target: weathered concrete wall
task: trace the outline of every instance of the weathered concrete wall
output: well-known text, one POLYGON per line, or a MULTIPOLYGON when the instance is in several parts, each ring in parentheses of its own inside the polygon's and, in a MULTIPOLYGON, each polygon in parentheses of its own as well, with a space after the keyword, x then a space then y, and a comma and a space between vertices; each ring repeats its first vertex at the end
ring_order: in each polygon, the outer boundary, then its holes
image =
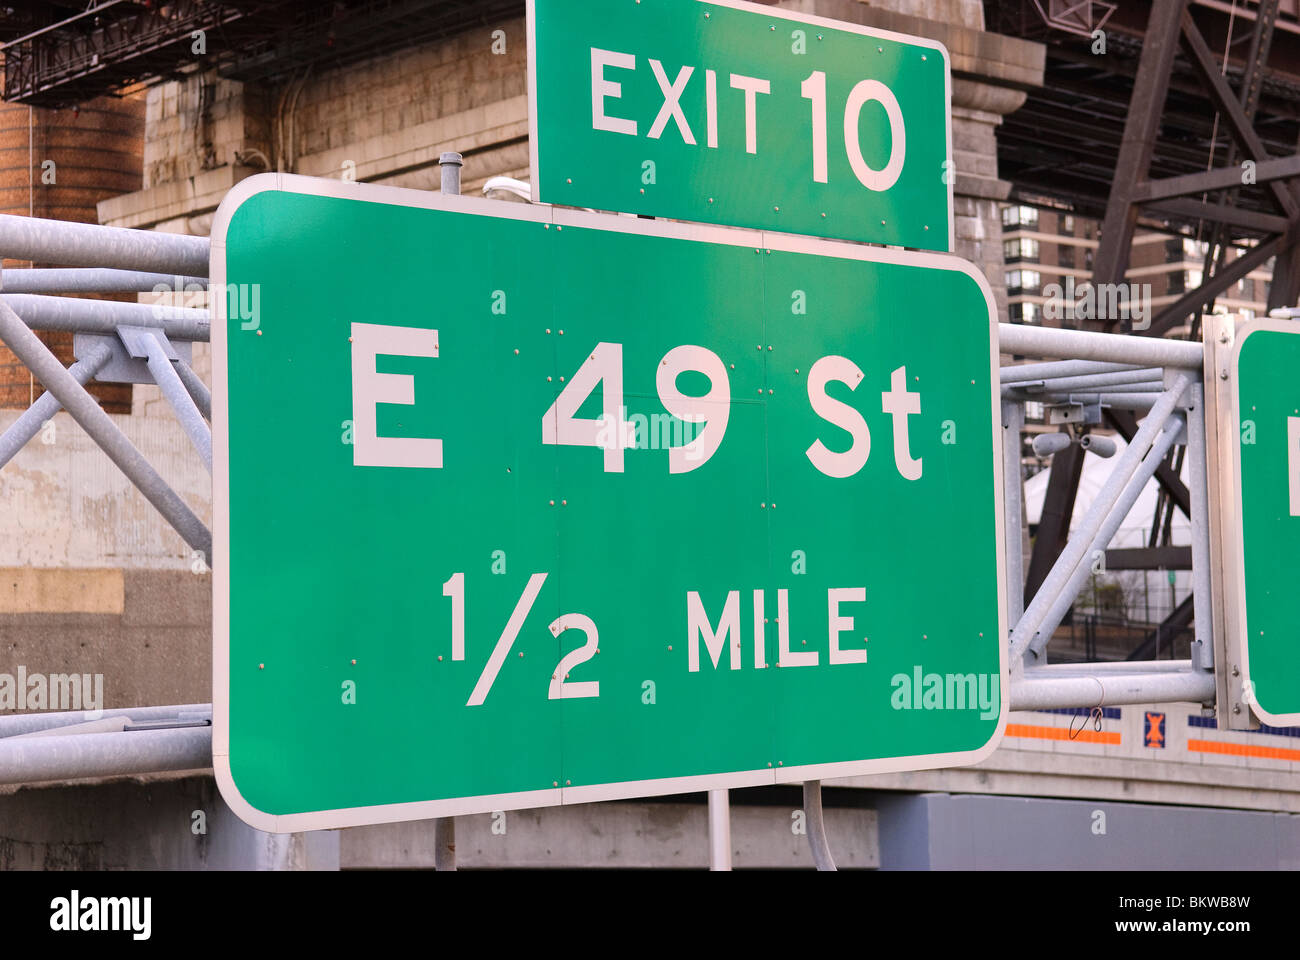
POLYGON ((152 869, 267 870, 338 869, 338 834, 267 835, 246 826, 225 806, 210 775, 187 777, 48 788, 23 788, 0 791, 0 870, 147 870, 152 869))
MULTIPOLYGON (((94 569, 34 568, 0 568, 0 674, 17 677, 21 667, 27 675, 75 674, 102 677, 102 700, 93 704, 43 704, 41 710, 102 709, 171 704, 204 703, 212 699, 211 575, 179 571, 100 568, 94 569)), ((20 706, 0 700, 0 716, 20 706)))
MULTIPOLYGON (((826 807, 826 835, 840 869, 1295 869, 1300 863, 1300 817, 1292 814, 1113 801, 1087 801, 934 792, 919 794, 854 794, 864 805, 826 807)), ((243 825, 224 805, 210 776, 196 774, 139 781, 0 791, 0 869, 150 869, 267 870, 428 869, 433 866, 434 822, 426 821, 289 835, 267 835, 243 825)), ((540 868, 707 868, 708 845, 706 804, 692 797, 456 817, 456 858, 459 869, 540 868)), ((798 791, 733 790, 731 812, 733 868, 808 869, 812 866, 799 809, 791 803, 798 791)))
MULTIPOLYGON (((67 413, 59 413, 0 473, 0 567, 112 567, 190 570, 193 562, 190 548, 67 413)), ((181 426, 169 415, 145 418, 111 414, 115 423, 204 522, 211 524, 211 480, 181 426)), ((0 411, 0 431, 6 428, 20 415, 18 411, 0 411)))
POLYGON ((271 130, 268 118, 267 91, 255 85, 247 85, 209 73, 188 82, 172 82, 149 87, 146 104, 146 125, 143 149, 143 188, 147 190, 158 185, 191 179, 224 165, 236 166, 271 155, 271 130))
MULTIPOLYGON (((707 806, 703 803, 648 801, 509 811, 456 818, 456 851, 459 868, 654 868, 707 869, 709 865, 707 806)), ((813 867, 802 811, 791 805, 749 805, 739 801, 741 792, 732 792, 731 827, 733 868, 809 869, 813 867)), ((434 866, 435 830, 430 821, 351 828, 340 832, 339 860, 342 868, 390 869, 434 866)), ((880 864, 875 811, 864 807, 827 807, 825 811, 826 826, 838 868, 874 868, 880 864)))
POLYGON ((210 230, 211 214, 229 188, 244 177, 266 169, 427 189, 439 188, 438 155, 450 150, 466 155, 463 190, 475 193, 486 178, 497 175, 528 177, 526 69, 526 35, 523 18, 490 25, 447 39, 355 64, 296 75, 275 86, 246 85, 205 74, 163 84, 150 90, 145 138, 145 189, 103 202, 98 209, 102 223, 204 235, 210 230), (492 34, 504 30, 504 42, 492 34))
MULTIPOLYGON (((247 827, 228 810, 209 774, 180 775, 142 780, 52 787, 0 789, 0 870, 229 869, 324 870, 351 869, 431 869, 434 864, 434 821, 423 821, 298 834, 270 835, 247 827)), ((667 801, 612 803, 456 817, 456 854, 458 869, 589 867, 708 869, 707 805, 680 798, 667 801)), ((812 868, 803 812, 770 791, 750 791, 749 803, 734 793, 730 816, 734 868, 812 868)), ((865 806, 827 806, 824 817, 838 868, 875 868, 881 863, 875 811, 865 806)), ((797 801, 798 789, 786 789, 788 799, 797 801)))
MULTIPOLYGON (((28 673, 102 675, 102 708, 210 701, 211 697, 211 578, 205 565, 67 413, 61 413, 0 472, 0 674, 17 675, 20 667, 28 673)), ((119 427, 206 524, 211 522, 211 480, 186 436, 172 417, 111 416, 119 427)), ((0 411, 0 431, 17 419, 18 411, 0 411)), ((16 705, 4 703, 0 711, 11 712, 16 705)))

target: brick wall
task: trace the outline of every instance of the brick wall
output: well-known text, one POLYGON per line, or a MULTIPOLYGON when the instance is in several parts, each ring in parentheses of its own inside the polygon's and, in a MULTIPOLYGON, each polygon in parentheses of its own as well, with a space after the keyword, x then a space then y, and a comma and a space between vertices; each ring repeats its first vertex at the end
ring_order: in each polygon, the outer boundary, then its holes
MULTIPOLYGON (((145 105, 139 95, 121 98, 100 98, 75 109, 54 110, 0 103, 0 213, 93 223, 97 222, 97 202, 141 186, 141 160, 145 105)), ((27 369, 8 349, 0 345, 0 408, 25 408, 44 391, 27 369)), ((126 412, 130 404, 130 385, 96 384, 90 388, 110 412, 126 412)), ((71 333, 41 333, 40 337, 66 365, 73 360, 73 339, 71 333)), ((27 262, 4 261, 5 268, 26 268, 27 262)))

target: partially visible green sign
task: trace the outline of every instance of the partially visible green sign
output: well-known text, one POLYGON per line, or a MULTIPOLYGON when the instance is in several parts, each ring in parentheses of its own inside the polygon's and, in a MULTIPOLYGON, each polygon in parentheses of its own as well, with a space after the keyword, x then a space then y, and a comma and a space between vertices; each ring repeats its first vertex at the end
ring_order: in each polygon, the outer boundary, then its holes
POLYGON ((250 824, 282 831, 950 765, 978 760, 994 748, 1006 717, 995 322, 987 284, 958 258, 785 237, 756 249, 744 233, 290 176, 261 175, 242 182, 220 206, 213 229, 212 279, 230 291, 214 321, 214 763, 225 798, 250 824))
POLYGON ((532 166, 535 198, 543 202, 942 251, 952 250, 952 180, 949 63, 942 44, 732 0, 530 0, 528 7, 532 166))
POLYGON ((1236 571, 1227 588, 1236 591, 1237 629, 1241 637, 1245 691, 1253 711, 1270 726, 1300 725, 1300 553, 1300 326, 1293 322, 1262 321, 1243 328, 1235 348, 1233 374, 1236 437, 1227 438, 1236 451, 1235 495, 1238 512, 1236 571))

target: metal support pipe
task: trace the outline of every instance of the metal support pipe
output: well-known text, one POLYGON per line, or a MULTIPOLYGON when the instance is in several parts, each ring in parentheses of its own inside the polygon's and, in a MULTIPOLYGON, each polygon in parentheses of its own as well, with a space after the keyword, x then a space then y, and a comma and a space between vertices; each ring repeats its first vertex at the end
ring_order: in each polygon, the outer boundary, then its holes
POLYGON ((1188 443, 1186 453, 1189 462, 1191 509, 1190 513, 1192 560, 1194 641, 1191 653, 1193 661, 1200 670, 1214 672, 1214 648, 1212 624, 1212 591, 1207 461, 1204 391, 1203 385, 1198 383, 1192 387, 1192 402, 1188 412, 1188 443))
POLYGON ((1145 674, 1165 672, 1189 672, 1194 664, 1190 659, 1180 660, 1117 661, 1050 664, 1026 668, 1024 675, 1025 679, 1067 676, 1090 676, 1096 674, 1117 674, 1122 673, 1145 674))
POLYGON ((7 293, 35 294, 165 292, 178 293, 199 289, 206 291, 209 287, 207 277, 189 276, 95 267, 97 268, 12 269, 5 272, 0 289, 7 293))
POLYGON ((129 350, 134 354, 142 350, 149 370, 179 422, 197 449, 206 469, 212 474, 212 441, 211 432, 196 404, 175 369, 165 344, 154 331, 137 328, 122 328, 121 335, 129 350))
MULTIPOLYGON (((0 469, 4 466, 43 428, 44 424, 59 412, 61 404, 51 392, 44 392, 0 437, 0 469)), ((80 360, 71 365, 68 371, 75 381, 84 386, 111 358, 112 350, 101 342, 95 346, 80 360)))
POLYGON ((1077 391, 1087 388, 1130 384, 1161 383, 1163 378, 1163 370, 1149 367, 1123 371, 1071 376, 1064 376, 1045 378, 1041 382, 1033 381, 1022 384, 1022 388, 1030 392, 1050 392, 1077 391))
POLYGON ((1005 526, 1006 536, 1005 543, 1007 576, 1006 591, 1007 624, 1015 624, 1023 614, 1024 600, 1023 537, 1022 518, 1023 484, 1021 462, 1021 433, 1024 421, 1024 412, 1021 403, 1003 401, 1001 405, 1003 429, 1003 475, 1005 526))
POLYGON ((24 216, 0 215, 0 257, 72 266, 105 267, 171 273, 204 277, 208 275, 210 242, 206 238, 44 219, 24 216))
POLYGON ((211 726, 174 729, 58 736, 8 738, 0 740, 0 784, 17 784, 212 768, 212 745, 211 726))
POLYGON ((1086 360, 1098 360, 1143 365, 1201 370, 1203 363, 1203 344, 1185 341, 1013 324, 999 324, 1000 352, 1039 357, 1070 357, 1086 360))
POLYGON ((1012 631, 1010 658, 1014 671, 1054 601, 1085 555, 1089 544, 1102 524, 1105 516, 1138 466, 1139 462, 1169 418, 1191 379, 1190 373, 1182 372, 1177 375, 1171 388, 1160 396, 1122 456, 1116 462, 1114 468, 1084 517, 1077 534, 1068 541, 1022 617, 1012 631))
POLYGON ((825 828, 820 779, 803 782, 803 799, 808 838, 813 860, 818 871, 836 871, 836 867, 830 850, 825 828))
POLYGON ((210 720, 213 706, 209 703, 77 711, 22 714, 10 716, 0 716, 0 738, 19 736, 66 726, 81 724, 94 719, 121 717, 134 721, 169 719, 184 717, 206 717, 210 720))
POLYGON ((1114 455, 1118 448, 1114 438, 1095 433, 1085 435, 1079 438, 1079 443, 1081 448, 1102 458, 1108 458, 1114 455))
POLYGON ((440 155, 439 162, 441 181, 441 192, 450 195, 459 195, 461 191, 461 171, 463 164, 463 158, 461 154, 456 152, 445 152, 440 155))
POLYGON ((162 478, 80 383, 69 372, 5 302, 0 302, 0 338, 58 400, 192 548, 200 551, 211 562, 212 537, 210 532, 177 494, 162 478))
POLYGON ((435 820, 435 870, 441 872, 449 871, 453 872, 457 870, 455 835, 455 817, 446 817, 435 820))
POLYGON ((1134 364, 1083 360, 1065 360, 1040 362, 1002 366, 1000 370, 1000 383, 1005 384, 1032 382, 1061 377, 1132 371, 1142 368, 1134 364))
POLYGON ((211 421, 211 395, 208 388, 184 360, 178 360, 173 364, 177 373, 189 394, 206 420, 211 421))
POLYGON ((1203 703, 1215 699, 1214 675, 1202 671, 1040 678, 1036 669, 1023 679, 1017 678, 1011 682, 1009 708, 1014 711, 1068 708, 1089 708, 1097 706, 1173 702, 1203 703))
POLYGON ((1105 549, 1173 444, 1182 432, 1185 422, 1182 414, 1174 414, 1165 425, 1161 434, 1124 487, 1120 495, 1109 509, 1068 580, 1056 595, 1030 641, 1029 651, 1036 656, 1040 655, 1077 596, 1084 582, 1091 573, 1091 559, 1105 549))
POLYGON ((1088 397, 1094 402, 1098 400, 1105 401, 1114 395, 1135 395, 1163 392, 1164 386, 1162 380, 1147 380, 1149 381, 1121 383, 1110 385, 1098 385, 1059 389, 1052 385, 1020 384, 1001 386, 1001 396, 1005 399, 1015 399, 1041 401, 1063 398, 1088 397))
POLYGON ((27 294, 2 294, 0 300, 22 316, 32 329, 79 332, 114 335, 120 325, 161 328, 170 340, 205 341, 210 340, 210 315, 207 310, 178 307, 166 304, 144 304, 27 294))
POLYGON ((729 800, 729 791, 725 789, 708 791, 709 858, 711 871, 732 871, 732 857, 729 800))
POLYGON ((1078 403, 1095 404, 1099 403, 1105 406, 1122 410, 1149 410, 1153 408, 1159 396, 1157 392, 1146 393, 1124 392, 1122 393, 1058 394, 1048 394, 1036 396, 1027 399, 1050 404, 1055 403, 1078 403))

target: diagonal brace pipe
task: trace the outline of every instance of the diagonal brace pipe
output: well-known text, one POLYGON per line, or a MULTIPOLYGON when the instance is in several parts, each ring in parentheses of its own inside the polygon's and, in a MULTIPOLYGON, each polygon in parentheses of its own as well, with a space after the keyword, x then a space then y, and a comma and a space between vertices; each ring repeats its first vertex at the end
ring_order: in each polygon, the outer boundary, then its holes
POLYGON ((210 532, 179 496, 154 469, 95 400, 6 303, 0 300, 0 338, 29 369, 177 531, 187 543, 211 561, 212 536, 210 532))
POLYGON ((1185 425, 1185 418, 1176 412, 1165 424, 1163 431, 1124 488, 1122 494, 1110 510, 1066 584, 1057 594, 1052 605, 1037 628, 1029 646, 1030 653, 1039 656, 1074 601, 1084 582, 1093 571, 1090 559, 1109 544, 1119 527, 1181 433, 1185 425))
MULTIPOLYGON (((47 421, 63 407, 53 393, 45 392, 0 436, 0 468, 4 467, 42 428, 47 421)), ((111 358, 112 353, 109 347, 101 343, 92 348, 89 353, 70 367, 68 372, 78 383, 83 385, 91 380, 94 376, 111 358)))
POLYGON ((1169 417, 1193 377, 1189 372, 1183 371, 1177 374, 1170 388, 1155 403, 1085 515, 1075 536, 1069 540, 1013 631, 1010 640, 1010 659, 1014 670, 1052 605, 1082 559, 1108 512, 1169 417))
POLYGON ((155 329, 123 326, 118 329, 119 336, 131 355, 144 358, 151 374, 181 425, 197 449, 208 472, 212 473, 212 442, 211 433, 200 412, 173 365, 174 352, 161 333, 155 329))
POLYGON ((205 419, 211 422, 211 395, 208 388, 188 364, 183 360, 176 360, 175 365, 176 372, 205 419))

